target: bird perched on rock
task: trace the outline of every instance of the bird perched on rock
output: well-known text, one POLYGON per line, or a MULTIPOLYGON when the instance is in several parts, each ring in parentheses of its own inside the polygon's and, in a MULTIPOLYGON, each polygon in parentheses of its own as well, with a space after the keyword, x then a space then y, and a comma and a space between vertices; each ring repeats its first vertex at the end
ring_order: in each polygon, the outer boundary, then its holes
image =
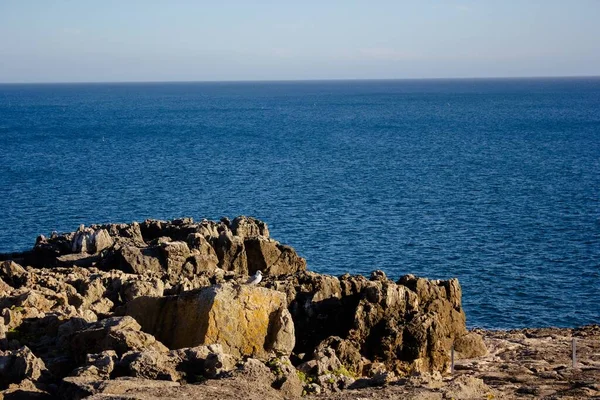
POLYGON ((259 269, 255 274, 256 275, 251 276, 246 283, 248 285, 257 285, 262 279, 262 273, 259 269))

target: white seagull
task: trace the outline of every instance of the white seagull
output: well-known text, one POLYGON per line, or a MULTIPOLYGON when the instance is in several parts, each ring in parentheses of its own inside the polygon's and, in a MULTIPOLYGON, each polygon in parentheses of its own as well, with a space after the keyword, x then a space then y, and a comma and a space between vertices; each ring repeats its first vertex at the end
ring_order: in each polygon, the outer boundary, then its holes
POLYGON ((251 276, 246 283, 248 285, 257 285, 262 279, 262 274, 260 270, 259 270, 254 274, 256 275, 251 276))

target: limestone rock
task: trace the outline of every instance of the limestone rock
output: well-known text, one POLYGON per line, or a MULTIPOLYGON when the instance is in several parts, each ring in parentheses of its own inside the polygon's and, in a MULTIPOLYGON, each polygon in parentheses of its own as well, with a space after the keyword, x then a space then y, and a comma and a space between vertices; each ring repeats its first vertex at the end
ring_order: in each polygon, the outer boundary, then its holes
POLYGON ((218 257, 219 262, 218 267, 226 271, 233 271, 237 274, 242 275, 248 275, 248 262, 243 239, 237 236, 233 236, 230 231, 222 231, 214 243, 215 251, 218 257))
POLYGON ((279 292, 259 287, 243 286, 233 286, 229 284, 209 287, 184 293, 178 296, 171 296, 160 298, 140 297, 127 304, 127 315, 133 316, 141 325, 145 332, 150 332, 169 347, 174 349, 214 343, 222 344, 225 351, 236 357, 245 356, 256 357, 266 359, 271 352, 279 352, 286 355, 290 354, 294 345, 294 331, 293 322, 287 310, 285 295, 279 292))
MULTIPOLYGON (((322 341, 333 335, 349 342, 360 354, 360 358, 384 362, 391 372, 402 374, 417 372, 445 371, 449 364, 449 352, 452 341, 466 333, 464 312, 462 311, 460 286, 456 280, 444 281, 434 281, 408 276, 396 283, 390 280, 381 271, 376 271, 368 281, 365 277, 345 275, 337 278, 302 271, 281 281, 266 281, 264 285, 285 292, 291 300, 289 308, 296 327, 297 352, 312 354, 322 341)), ((361 370, 358 354, 354 350, 346 361, 355 373, 361 370)))
POLYGON ((454 343, 455 355, 457 359, 468 359, 487 355, 487 349, 483 340, 482 336, 474 332, 470 332, 465 335, 461 336, 456 339, 454 343))
POLYGON ((87 354, 94 353, 100 353, 106 350, 114 350, 118 355, 122 355, 128 351, 145 349, 154 350, 161 352, 165 352, 169 350, 151 335, 140 331, 140 325, 131 317, 126 316, 124 317, 112 317, 93 323, 83 325, 83 329, 76 331, 70 339, 70 344, 71 350, 76 359, 84 360, 87 354))
POLYGON ((252 274, 259 270, 266 274, 273 275, 281 275, 292 274, 306 269, 306 261, 298 255, 291 247, 283 245, 273 240, 260 237, 253 237, 245 240, 244 245, 246 251, 249 273, 252 274))
POLYGON ((180 381, 181 375, 176 369, 179 360, 165 352, 155 351, 132 351, 124 354, 119 363, 122 370, 126 371, 126 375, 133 377, 158 380, 180 381))
POLYGON ((143 238, 140 223, 134 222, 130 224, 116 224, 94 225, 90 227, 96 230, 106 230, 113 239, 115 244, 124 245, 125 244, 136 247, 144 247, 146 243, 143 238))
POLYGON ((105 229, 95 230, 92 239, 93 246, 92 246, 94 253, 99 253, 104 250, 110 248, 114 243, 114 241, 108 232, 105 229))
POLYGON ((14 262, 9 260, 10 261, 4 261, 0 263, 0 278, 9 285, 14 288, 18 288, 22 286, 26 282, 27 278, 25 269, 20 265, 14 262))
POLYGON ((114 242, 112 238, 106 229, 95 230, 92 228, 85 228, 82 226, 73 236, 71 240, 71 251, 74 253, 84 253, 95 254, 112 246, 114 242))
POLYGON ((118 361, 118 357, 115 351, 111 350, 107 350, 97 354, 88 354, 86 357, 85 365, 75 370, 72 375, 75 376, 84 377, 92 379, 109 379, 111 374, 114 370, 116 361, 118 361))
POLYGON ((190 254, 190 250, 185 242, 181 241, 176 241, 172 242, 166 243, 160 246, 161 251, 165 261, 167 271, 170 275, 177 276, 181 274, 182 268, 190 254))
POLYGON ((26 379, 33 381, 39 380, 43 374, 47 372, 44 362, 39 358, 34 355, 28 347, 25 346, 15 351, 0 351, 0 389, 6 389, 10 383, 19 383, 26 379))
POLYGON ((169 237, 173 241, 184 241, 189 234, 197 231, 198 225, 194 223, 193 218, 181 218, 170 221, 148 220, 139 225, 143 236, 146 241, 150 241, 162 237, 169 237))
POLYGON ((184 275, 193 276, 202 273, 213 274, 218 266, 219 260, 215 251, 208 241, 199 233, 194 233, 189 235, 186 241, 191 251, 191 254, 183 268, 184 275))
POLYGON ((245 239, 246 238, 261 236, 265 238, 269 238, 269 231, 266 223, 263 222, 251 217, 242 216, 238 216, 232 221, 231 225, 231 229, 234 235, 238 236, 245 239))
POLYGON ((117 268, 128 273, 143 274, 147 272, 153 272, 158 273, 164 270, 163 269, 160 259, 161 256, 159 247, 142 247, 144 248, 128 245, 119 245, 114 248, 113 253, 110 258, 104 262, 108 265, 104 268, 108 269, 117 268))
POLYGON ((133 279, 127 280, 121 284, 119 291, 122 299, 125 303, 142 296, 159 297, 164 295, 165 285, 163 281, 157 278, 151 278, 146 280, 138 279, 133 279))
POLYGON ((193 383, 199 379, 210 378, 217 378, 223 374, 235 369, 238 359, 229 354, 225 353, 222 345, 218 344, 213 344, 180 349, 169 352, 173 357, 178 357, 181 361, 176 369, 183 372, 187 381, 193 383))

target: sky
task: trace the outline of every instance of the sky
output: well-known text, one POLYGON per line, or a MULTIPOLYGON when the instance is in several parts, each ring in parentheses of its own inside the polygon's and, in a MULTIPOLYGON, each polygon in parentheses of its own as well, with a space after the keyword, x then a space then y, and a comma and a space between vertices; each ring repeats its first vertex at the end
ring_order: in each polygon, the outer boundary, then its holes
POLYGON ((177 0, 0 0, 0 82, 77 82, 176 81, 454 78, 559 76, 600 76, 600 0, 500 0, 413 0, 317 0, 290 1, 232 0, 207 1, 177 0))

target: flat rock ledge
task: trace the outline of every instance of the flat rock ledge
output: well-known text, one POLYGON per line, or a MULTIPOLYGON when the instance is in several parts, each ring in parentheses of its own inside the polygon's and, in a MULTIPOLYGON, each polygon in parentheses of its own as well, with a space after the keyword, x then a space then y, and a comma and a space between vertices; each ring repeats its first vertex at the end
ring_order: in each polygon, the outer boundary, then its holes
POLYGON ((82 226, 75 232, 38 237, 34 247, 25 253, 0 254, 0 399, 35 398, 108 398, 287 399, 307 396, 327 399, 394 398, 462 399, 523 398, 600 398, 600 326, 573 329, 531 329, 512 331, 467 331, 461 301, 461 289, 457 280, 430 280, 407 275, 393 282, 381 271, 373 271, 369 277, 345 275, 337 277, 306 271, 306 261, 291 248, 271 238, 265 222, 242 216, 229 220, 194 222, 190 217, 169 221, 148 220, 141 223, 82 226), (248 285, 248 276, 262 270, 263 278, 259 284, 248 285), (577 350, 575 365, 572 356, 573 341, 577 350))

